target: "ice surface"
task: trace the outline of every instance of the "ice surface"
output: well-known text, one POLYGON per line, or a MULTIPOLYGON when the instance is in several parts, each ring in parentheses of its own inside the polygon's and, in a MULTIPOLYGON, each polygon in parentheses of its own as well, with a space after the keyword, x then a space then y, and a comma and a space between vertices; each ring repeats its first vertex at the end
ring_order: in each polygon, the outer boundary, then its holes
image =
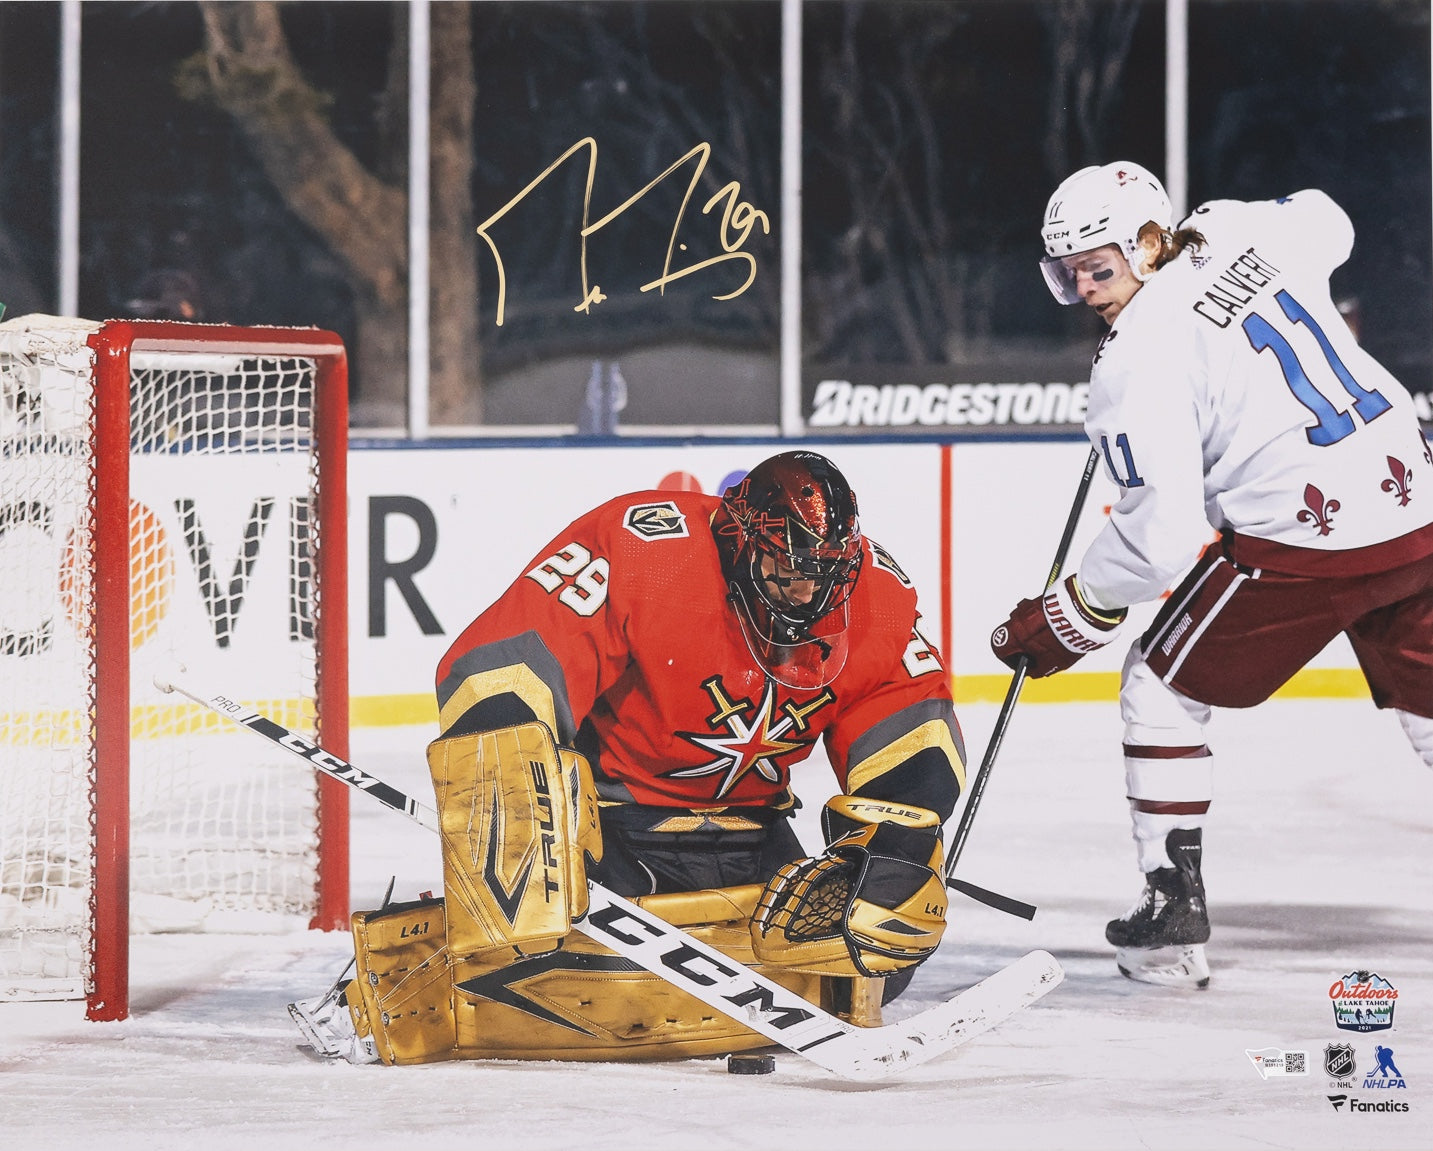
MULTIPOLYGON (((6 1148, 217 1151, 343 1148, 686 1149, 912 1151, 925 1148, 1299 1148, 1412 1148, 1433 1145, 1433 775, 1412 755, 1394 718, 1361 701, 1276 700, 1249 712, 1217 712, 1210 732, 1217 788, 1204 850, 1213 924, 1211 989, 1199 993, 1135 985, 1117 976, 1101 929, 1139 893, 1125 807, 1117 707, 1109 704, 1023 704, 1017 709, 961 861, 964 879, 1039 905, 1028 924, 955 895, 946 942, 887 1015, 888 1020, 933 1004, 1037 946, 1055 953, 1068 973, 1064 984, 1035 1006, 957 1052, 889 1081, 863 1086, 839 1080, 786 1053, 768 1077, 729 1076, 718 1059, 665 1064, 459 1063, 400 1068, 318 1064, 300 1055, 285 1003, 325 990, 352 954, 347 937, 303 932, 276 936, 152 935, 133 938, 133 1015, 121 1024, 86 1024, 81 1004, 0 1004, 0 1140, 6 1148), (1366 1035, 1335 1029, 1328 986, 1357 969, 1377 971, 1399 990, 1394 1029, 1366 1035), (1261 1079, 1246 1050, 1307 1051, 1309 1075, 1261 1079), (1360 1070, 1353 1091, 1331 1087, 1322 1066, 1325 1046, 1352 1042, 1360 1070), (1361 1089, 1377 1043, 1392 1049, 1406 1089, 1361 1089), (1335 1110, 1328 1095, 1407 1102, 1407 1113, 1335 1110)), ((392 875, 398 899, 441 886, 437 846, 427 831, 353 796, 353 906, 376 907, 392 875)), ((355 731, 354 763, 426 798, 422 750, 431 733, 417 728, 355 731)), ((974 705, 960 712, 977 763, 997 709, 974 705)), ((808 763, 797 778, 810 814, 832 789, 826 767, 808 763)))

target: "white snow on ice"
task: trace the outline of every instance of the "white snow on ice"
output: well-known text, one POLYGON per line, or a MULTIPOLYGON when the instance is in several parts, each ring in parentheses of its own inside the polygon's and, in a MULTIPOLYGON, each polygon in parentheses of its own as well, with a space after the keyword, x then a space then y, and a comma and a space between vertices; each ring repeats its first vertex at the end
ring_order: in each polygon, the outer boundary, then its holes
MULTIPOLYGON (((1217 712, 1209 736, 1218 760, 1204 862, 1214 927, 1209 990, 1179 991, 1133 984, 1117 975, 1101 929, 1137 896, 1114 703, 1018 706, 959 867, 966 880, 1039 905, 1028 923, 953 894, 950 929, 939 953, 919 971, 908 993, 885 1010, 889 1021, 934 1004, 1034 948, 1050 950, 1065 967, 1066 981, 1043 1000, 967 1046, 895 1079, 865 1086, 840 1080, 787 1052, 769 1077, 731 1077, 719 1059, 655 1064, 468 1062, 397 1068, 316 1063, 301 1055, 284 1004, 325 990, 352 954, 346 935, 303 932, 273 936, 153 935, 133 937, 133 1014, 121 1024, 85 1023, 82 1004, 0 1004, 0 1138, 6 1148, 209 1151, 345 1148, 686 1149, 914 1151, 925 1148, 1297 1148, 1427 1148, 1433 1100, 1433 776, 1410 751, 1394 718, 1363 701, 1274 701, 1247 712, 1217 712), (1393 1030, 1363 1035, 1335 1029, 1328 986, 1357 969, 1377 971, 1399 990, 1393 1030), (1309 1075, 1262 1080, 1245 1051, 1272 1047, 1308 1053, 1309 1075), (1360 1072, 1354 1091, 1331 1087, 1322 1065, 1326 1045, 1353 1042, 1360 1072), (1360 1089, 1377 1042, 1392 1049, 1406 1089, 1360 1089), (1407 1102, 1407 1113, 1335 1110, 1328 1095, 1407 1102)), ((419 827, 353 796, 353 906, 375 907, 393 875, 398 899, 442 886, 436 841, 419 827)), ((426 799, 425 728, 355 731, 353 762, 426 799)), ((998 710, 992 705, 960 709, 973 761, 978 762, 998 710)), ((832 790, 828 769, 813 762, 798 771, 808 817, 832 790)))

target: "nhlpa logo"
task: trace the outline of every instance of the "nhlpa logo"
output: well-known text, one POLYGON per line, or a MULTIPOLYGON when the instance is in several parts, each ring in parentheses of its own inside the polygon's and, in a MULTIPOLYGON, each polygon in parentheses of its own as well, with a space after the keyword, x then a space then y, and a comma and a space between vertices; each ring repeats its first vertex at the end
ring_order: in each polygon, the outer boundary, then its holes
POLYGON ((1340 1029, 1364 1033, 1392 1028, 1398 991, 1392 984, 1377 973, 1355 969, 1336 981, 1329 987, 1329 995, 1334 1013, 1335 1025, 1340 1029))
POLYGON ((1384 1089, 1391 1088, 1406 1089, 1406 1084, 1400 1071, 1394 1062, 1392 1049, 1384 1046, 1376 1046, 1374 1050, 1377 1065, 1366 1077, 1362 1085, 1364 1089, 1384 1089))
POLYGON ((623 518, 623 525, 635 535, 647 539, 674 537, 684 537, 688 535, 685 517, 671 501, 662 503, 638 505, 628 509, 623 518))

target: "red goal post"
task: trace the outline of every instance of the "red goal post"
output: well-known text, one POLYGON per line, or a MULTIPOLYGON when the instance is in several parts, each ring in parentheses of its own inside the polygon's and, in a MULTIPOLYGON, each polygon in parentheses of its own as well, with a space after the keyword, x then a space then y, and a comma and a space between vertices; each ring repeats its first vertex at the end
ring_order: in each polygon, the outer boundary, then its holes
POLYGON ((183 666, 280 710, 303 732, 343 756, 348 748, 346 459, 348 367, 341 339, 318 329, 118 320, 104 323, 34 316, 0 323, 0 581, 15 591, 0 610, 0 914, 0 999, 85 997, 89 1019, 123 1019, 129 1012, 129 934, 135 930, 276 930, 285 925, 334 930, 348 926, 348 839, 346 790, 274 761, 259 741, 239 739, 153 687, 153 677, 183 666))

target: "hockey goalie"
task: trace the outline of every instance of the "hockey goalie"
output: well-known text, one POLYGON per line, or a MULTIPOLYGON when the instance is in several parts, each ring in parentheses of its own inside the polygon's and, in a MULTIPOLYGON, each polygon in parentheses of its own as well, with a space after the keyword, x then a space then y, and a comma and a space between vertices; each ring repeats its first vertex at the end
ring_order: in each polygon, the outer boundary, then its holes
POLYGON ((935 950, 946 926, 941 833, 964 784, 964 751, 943 659, 919 633, 916 590, 895 561, 861 532, 854 493, 834 463, 817 453, 795 450, 768 458, 722 496, 648 490, 610 500, 568 525, 457 639, 436 669, 440 734, 427 751, 441 830, 444 896, 354 915, 356 977, 326 995, 290 1007, 308 1041, 323 1054, 392 1065, 475 1058, 639 1060, 723 1054, 769 1045, 768 1040, 582 934, 589 877, 824 1009, 869 1024, 935 950), (820 813, 825 849, 811 856, 793 830, 791 772, 820 742, 835 773, 835 793, 820 813))

